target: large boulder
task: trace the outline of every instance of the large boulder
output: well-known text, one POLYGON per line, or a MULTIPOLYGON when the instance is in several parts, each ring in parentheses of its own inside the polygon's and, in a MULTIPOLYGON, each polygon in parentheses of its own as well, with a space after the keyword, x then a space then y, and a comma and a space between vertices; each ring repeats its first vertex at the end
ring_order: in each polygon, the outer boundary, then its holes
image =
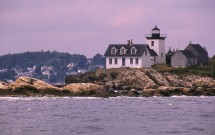
POLYGON ((177 87, 161 86, 156 89, 144 89, 142 93, 143 98, 144 97, 155 96, 173 96, 178 95, 176 96, 184 95, 183 88, 184 87, 177 87))
POLYGON ((144 89, 142 93, 143 98, 144 97, 155 96, 171 96, 176 95, 181 96, 179 95, 184 95, 183 91, 183 87, 174 87, 164 86, 160 86, 156 89, 144 89))
POLYGON ((23 76, 21 76, 17 78, 15 82, 11 84, 12 91, 17 94, 25 95, 29 96, 33 96, 38 95, 38 96, 51 95, 59 95, 59 96, 63 94, 60 88, 55 87, 43 81, 34 78, 23 76))
POLYGON ((161 86, 157 88, 159 89, 155 90, 162 96, 172 96, 175 95, 173 96, 178 95, 176 96, 184 95, 183 88, 184 87, 171 87, 161 86))
POLYGON ((67 91, 71 93, 72 93, 73 96, 90 96, 103 97, 107 97, 108 95, 108 93, 103 86, 91 83, 72 83, 74 84, 69 84, 65 86, 61 89, 63 89, 63 91, 67 91))

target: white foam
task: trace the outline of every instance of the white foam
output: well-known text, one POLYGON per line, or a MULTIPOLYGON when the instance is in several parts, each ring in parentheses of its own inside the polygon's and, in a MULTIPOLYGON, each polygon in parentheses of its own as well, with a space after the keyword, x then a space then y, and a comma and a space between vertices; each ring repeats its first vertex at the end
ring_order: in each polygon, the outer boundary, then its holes
POLYGON ((172 106, 172 104, 170 103, 166 104, 169 106, 172 106))
POLYGON ((176 98, 188 98, 192 96, 189 96, 183 95, 179 96, 173 95, 175 96, 171 96, 171 97, 176 98))
POLYGON ((0 97, 0 100, 14 101, 19 100, 46 100, 53 99, 66 98, 71 98, 69 97, 49 97, 43 96, 45 97, 0 97))
POLYGON ((99 100, 104 98, 101 97, 71 97, 72 99, 77 100, 87 100, 85 99, 90 100, 99 100))

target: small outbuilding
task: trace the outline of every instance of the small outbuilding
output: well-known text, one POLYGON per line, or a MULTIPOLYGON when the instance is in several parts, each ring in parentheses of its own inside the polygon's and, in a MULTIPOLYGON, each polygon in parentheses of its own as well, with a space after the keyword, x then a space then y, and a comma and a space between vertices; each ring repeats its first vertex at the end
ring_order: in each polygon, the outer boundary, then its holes
POLYGON ((208 63, 208 53, 205 48, 204 48, 199 44, 191 44, 191 43, 184 49, 187 51, 189 51, 197 57, 197 64, 199 65, 200 64, 204 64, 208 63))
POLYGON ((195 65, 197 65, 197 57, 189 51, 183 50, 179 50, 175 52, 175 53, 171 58, 171 65, 174 67, 187 67, 195 65))

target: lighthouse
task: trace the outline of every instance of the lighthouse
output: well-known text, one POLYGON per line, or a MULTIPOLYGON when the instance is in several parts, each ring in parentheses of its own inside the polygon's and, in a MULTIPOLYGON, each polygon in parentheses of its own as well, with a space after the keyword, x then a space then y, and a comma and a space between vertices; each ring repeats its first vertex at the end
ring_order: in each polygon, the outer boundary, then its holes
POLYGON ((165 41, 166 35, 164 34, 160 34, 160 29, 155 25, 156 26, 152 29, 152 33, 150 34, 146 34, 145 37, 147 40, 147 44, 149 45, 150 49, 152 49, 156 52, 158 56, 155 64, 166 64, 165 49, 165 41))

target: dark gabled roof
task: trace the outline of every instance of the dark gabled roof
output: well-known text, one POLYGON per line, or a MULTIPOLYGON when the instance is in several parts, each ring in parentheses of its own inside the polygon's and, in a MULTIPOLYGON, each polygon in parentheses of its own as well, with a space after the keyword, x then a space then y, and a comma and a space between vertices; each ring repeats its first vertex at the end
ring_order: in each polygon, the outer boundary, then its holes
POLYGON ((147 44, 134 44, 130 45, 126 44, 110 44, 105 53, 104 56, 142 56, 147 48, 147 44), (123 46, 126 50, 127 48, 127 50, 126 54, 120 54, 120 50, 123 46), (114 47, 118 50, 116 54, 111 54, 111 49, 114 47), (132 47, 135 47, 137 50, 136 54, 131 54, 131 51, 132 47))
POLYGON ((199 44, 190 44, 187 46, 192 46, 199 54, 202 53, 207 53, 207 51, 199 44))
POLYGON ((151 56, 158 56, 158 55, 153 49, 149 49, 149 52, 151 56))
POLYGON ((192 52, 184 50, 181 50, 179 51, 183 54, 188 58, 197 58, 192 52))
POLYGON ((152 48, 151 50, 147 44, 147 49, 148 49, 151 56, 158 56, 158 55, 152 48))

